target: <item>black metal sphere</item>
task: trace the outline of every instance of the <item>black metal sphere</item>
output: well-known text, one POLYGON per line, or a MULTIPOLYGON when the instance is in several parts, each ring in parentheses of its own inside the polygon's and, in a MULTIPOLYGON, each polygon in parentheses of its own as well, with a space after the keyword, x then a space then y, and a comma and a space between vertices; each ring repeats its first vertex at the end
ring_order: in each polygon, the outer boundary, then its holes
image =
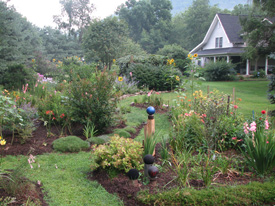
POLYGON ((155 166, 151 166, 150 168, 149 166, 148 173, 151 178, 155 178, 159 172, 158 168, 155 166))
POLYGON ((136 169, 130 169, 127 174, 127 177, 128 175, 129 179, 134 180, 138 179, 139 175, 139 171, 136 169))
POLYGON ((143 159, 145 164, 153 164, 154 162, 154 157, 152 155, 148 154, 146 155, 145 155, 143 159))

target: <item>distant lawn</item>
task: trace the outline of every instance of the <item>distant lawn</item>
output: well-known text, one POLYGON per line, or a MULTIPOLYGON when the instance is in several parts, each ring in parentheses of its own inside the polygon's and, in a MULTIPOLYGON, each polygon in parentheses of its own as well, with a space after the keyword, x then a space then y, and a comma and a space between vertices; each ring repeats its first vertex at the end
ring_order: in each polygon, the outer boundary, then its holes
POLYGON ((275 110, 275 105, 270 104, 269 100, 267 98, 267 93, 269 81, 243 81, 241 82, 238 81, 234 82, 203 82, 201 89, 203 92, 207 92, 207 85, 209 85, 210 91, 216 89, 223 92, 228 94, 232 94, 233 90, 234 87, 235 89, 235 98, 237 99, 241 97, 242 101, 236 101, 238 106, 239 106, 239 111, 245 115, 246 116, 248 116, 252 115, 252 111, 255 111, 255 113, 259 113, 263 110, 275 110))
MULTIPOLYGON (((202 90, 206 95, 207 91, 208 84, 211 92, 215 89, 219 90, 221 92, 228 94, 233 94, 233 88, 235 88, 235 93, 236 103, 239 107, 239 112, 243 113, 247 117, 252 114, 253 109, 255 113, 259 113, 263 110, 275 110, 275 105, 270 104, 269 100, 267 98, 267 93, 269 81, 234 81, 230 82, 202 82, 202 84, 194 90, 202 90), (237 101, 238 97, 242 99, 242 101, 237 101)), ((173 105, 173 99, 176 99, 178 95, 175 93, 164 93, 160 95, 163 97, 165 104, 173 105)), ((131 97, 126 99, 122 101, 122 104, 125 105, 129 104, 135 100, 133 99, 141 100, 143 96, 137 96, 135 97, 131 97)), ((188 90, 184 93, 189 97, 191 96, 191 92, 192 91, 188 90)))

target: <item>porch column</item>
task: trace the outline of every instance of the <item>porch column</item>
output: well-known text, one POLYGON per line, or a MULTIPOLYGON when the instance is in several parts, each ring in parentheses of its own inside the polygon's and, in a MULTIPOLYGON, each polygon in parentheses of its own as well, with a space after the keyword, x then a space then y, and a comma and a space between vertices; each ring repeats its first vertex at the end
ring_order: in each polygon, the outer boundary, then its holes
POLYGON ((266 57, 265 66, 265 75, 269 74, 268 73, 268 57, 266 57))
POLYGON ((249 75, 250 69, 250 63, 249 59, 247 59, 246 66, 246 75, 249 75))
POLYGON ((228 57, 227 55, 227 63, 229 63, 230 59, 229 55, 228 57))
POLYGON ((216 56, 214 56, 214 62, 216 62, 216 56))

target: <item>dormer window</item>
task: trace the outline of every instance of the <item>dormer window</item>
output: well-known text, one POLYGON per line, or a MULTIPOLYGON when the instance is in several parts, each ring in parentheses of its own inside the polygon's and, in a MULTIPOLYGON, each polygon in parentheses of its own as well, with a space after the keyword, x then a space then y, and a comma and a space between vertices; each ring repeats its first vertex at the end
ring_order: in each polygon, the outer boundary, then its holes
POLYGON ((222 48, 223 44, 223 37, 217 37, 215 40, 215 48, 222 48))

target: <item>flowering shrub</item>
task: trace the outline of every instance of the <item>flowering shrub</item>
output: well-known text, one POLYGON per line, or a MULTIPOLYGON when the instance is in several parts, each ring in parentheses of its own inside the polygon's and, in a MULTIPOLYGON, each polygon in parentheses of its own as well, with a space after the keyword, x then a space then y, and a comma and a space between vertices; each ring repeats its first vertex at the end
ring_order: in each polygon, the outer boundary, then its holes
POLYGON ((99 168, 121 170, 127 172, 131 169, 135 168, 139 170, 143 167, 142 157, 143 151, 141 143, 135 141, 131 139, 126 139, 122 137, 116 136, 112 136, 110 140, 109 144, 99 145, 100 146, 94 145, 93 147, 92 158, 92 162, 91 169, 94 170, 99 168))
POLYGON ((247 163, 256 170, 259 174, 263 175, 272 170, 275 165, 275 137, 274 132, 269 130, 269 123, 267 119, 263 120, 263 118, 257 118, 258 121, 252 121, 251 123, 245 122, 243 128, 246 135, 245 139, 246 151, 243 151, 247 163))
POLYGON ((83 79, 76 79, 69 84, 68 91, 68 103, 73 120, 73 121, 85 124, 89 121, 95 125, 95 129, 100 133, 101 133, 110 126, 112 122, 113 112, 115 111, 116 105, 115 90, 114 92, 113 87, 116 76, 108 74, 108 72, 104 71, 97 71, 93 80, 83 79))
POLYGON ((193 99, 189 99, 179 96, 177 107, 173 108, 172 110, 174 129, 174 136, 178 143, 176 144, 183 144, 182 141, 187 141, 189 146, 204 147, 217 150, 226 149, 235 146, 236 142, 232 138, 240 135, 242 129, 240 125, 243 121, 242 115, 236 115, 237 111, 237 105, 234 105, 228 102, 228 95, 223 94, 216 90, 205 96, 201 90, 193 92, 193 99))

